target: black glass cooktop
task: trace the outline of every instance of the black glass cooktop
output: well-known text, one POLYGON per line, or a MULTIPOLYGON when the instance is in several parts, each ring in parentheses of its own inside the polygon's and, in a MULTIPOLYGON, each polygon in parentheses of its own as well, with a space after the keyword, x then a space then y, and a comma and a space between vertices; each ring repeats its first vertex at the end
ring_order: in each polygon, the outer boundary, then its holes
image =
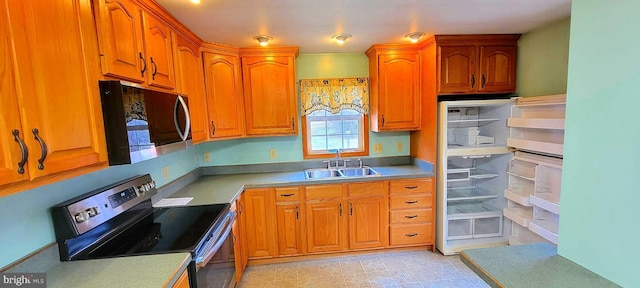
POLYGON ((216 222, 227 214, 230 204, 214 204, 216 205, 188 206, 161 208, 152 208, 146 211, 146 215, 134 223, 122 224, 123 219, 115 219, 109 223, 104 223, 107 229, 94 229, 96 232, 91 231, 77 238, 67 241, 71 248, 84 249, 72 256, 72 260, 101 258, 134 255, 139 254, 150 254, 181 251, 194 253, 198 244, 203 242, 203 238, 213 229, 216 222), (114 230, 114 225, 126 226, 126 228, 120 227, 114 230), (108 231, 109 235, 98 232, 99 230, 108 231))

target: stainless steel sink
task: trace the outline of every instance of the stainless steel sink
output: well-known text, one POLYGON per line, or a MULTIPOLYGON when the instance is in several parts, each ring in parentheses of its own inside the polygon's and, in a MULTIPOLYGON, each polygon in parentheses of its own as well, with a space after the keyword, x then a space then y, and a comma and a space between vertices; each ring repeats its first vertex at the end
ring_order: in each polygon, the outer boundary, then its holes
POLYGON ((342 176, 337 169, 331 169, 321 168, 319 169, 309 169, 305 170, 305 177, 308 179, 319 179, 336 177, 340 177, 342 176))
POLYGON ((367 166, 357 167, 341 168, 337 169, 333 168, 329 169, 327 168, 309 169, 305 170, 305 179, 324 179, 329 178, 352 177, 362 177, 377 176, 382 175, 372 168, 367 166))
POLYGON ((345 168, 339 169, 340 173, 346 177, 353 177, 372 176, 378 176, 381 174, 372 168, 367 166, 363 166, 365 167, 361 167, 345 168))

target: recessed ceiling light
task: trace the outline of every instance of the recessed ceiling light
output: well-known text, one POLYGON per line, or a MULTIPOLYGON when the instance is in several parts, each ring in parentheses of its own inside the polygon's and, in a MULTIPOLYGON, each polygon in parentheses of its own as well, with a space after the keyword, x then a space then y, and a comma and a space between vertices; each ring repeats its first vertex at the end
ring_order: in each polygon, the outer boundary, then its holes
POLYGON ((346 40, 352 37, 352 35, 348 34, 336 34, 331 37, 332 39, 336 39, 337 44, 341 45, 344 44, 346 40))
POLYGON ((261 47, 262 45, 263 47, 268 45, 268 41, 274 39, 270 36, 266 35, 258 35, 260 36, 255 36, 253 39, 257 40, 261 47))
POLYGON ((413 32, 404 36, 406 37, 404 38, 409 38, 409 40, 413 43, 417 43, 419 40, 425 33, 421 32, 413 32))
POLYGON ((190 0, 191 3, 196 4, 200 4, 200 0, 190 0))

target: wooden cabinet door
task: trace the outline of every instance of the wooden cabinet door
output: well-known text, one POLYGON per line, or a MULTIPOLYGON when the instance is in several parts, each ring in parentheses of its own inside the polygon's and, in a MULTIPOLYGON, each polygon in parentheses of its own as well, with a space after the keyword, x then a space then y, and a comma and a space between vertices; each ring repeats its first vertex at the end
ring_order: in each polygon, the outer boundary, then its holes
POLYGON ((207 108, 210 123, 208 123, 208 134, 212 139, 239 137, 243 135, 244 127, 244 110, 242 98, 242 79, 240 67, 240 60, 238 56, 218 54, 206 52, 203 52, 206 88, 207 108))
POLYGON ((241 222, 237 219, 233 222, 232 229, 233 236, 234 242, 234 250, 233 248, 234 253, 236 276, 236 283, 240 283, 243 271, 242 262, 241 236, 239 228, 239 222, 241 222))
POLYGON ((294 57, 281 56, 267 57, 249 56, 251 57, 242 57, 244 98, 245 104, 246 131, 247 135, 298 135, 297 118, 297 103, 295 91, 295 66, 294 57))
POLYGON ((340 251, 347 249, 347 222, 346 215, 347 209, 341 200, 332 200, 334 201, 307 203, 306 207, 307 231, 307 249, 309 253, 340 251))
POLYGON ((299 203, 283 204, 276 204, 277 222, 278 250, 278 254, 281 256, 291 256, 300 254, 304 251, 301 246, 302 242, 302 223, 299 203))
POLYGON ((470 93, 476 91, 479 83, 479 76, 476 71, 476 58, 478 57, 476 53, 477 46, 439 46, 438 63, 439 63, 438 80, 438 94, 445 94, 470 93))
POLYGON ((388 219, 387 215, 388 211, 387 204, 384 197, 353 199, 349 200, 349 249, 360 249, 384 247, 388 245, 388 219))
POLYGON ((270 189, 266 188, 262 189, 247 189, 244 193, 244 216, 246 223, 246 228, 245 233, 247 242, 248 254, 248 258, 252 259, 261 258, 270 258, 276 256, 276 224, 274 207, 275 203, 270 189))
POLYGON ((379 55, 378 61, 379 85, 379 99, 377 104, 379 110, 377 131, 416 130, 420 128, 420 66, 419 55, 417 52, 410 54, 399 54, 379 55))
POLYGON ((236 272, 237 283, 240 283, 243 272, 248 262, 248 252, 246 230, 246 225, 245 210, 244 193, 236 200, 237 210, 238 215, 237 216, 238 230, 237 240, 240 251, 237 256, 237 260, 239 265, 240 265, 236 272))
POLYGON ((180 276, 176 282, 172 286, 172 288, 188 288, 190 287, 189 282, 188 271, 189 270, 185 269, 180 276))
MULTIPOLYGON (((23 141, 28 137, 21 127, 20 118, 20 110, 18 105, 15 82, 15 77, 13 71, 13 61, 12 40, 9 31, 9 24, 7 11, 3 10, 0 13, 0 35, 1 39, 0 46, 0 116, 0 157, 0 186, 6 184, 19 182, 30 179, 26 166, 20 171, 18 163, 22 161, 23 153, 20 145, 16 137, 23 141), (14 129, 18 133, 15 137, 13 133, 14 129)), ((6 7, 5 3, 2 0, 2 6, 6 7)))
POLYGON ((98 62, 94 23, 90 0, 50 1, 23 0, 7 2, 8 12, 11 18, 10 29, 14 40, 15 66, 20 68, 16 76, 16 85, 20 88, 18 96, 21 112, 22 134, 30 152, 28 168, 31 179, 53 174, 59 172, 92 165, 106 161, 105 143, 98 87, 98 62))
POLYGON ((143 13, 143 36, 147 60, 147 65, 148 73, 146 73, 146 80, 148 85, 162 88, 171 89, 175 89, 175 79, 173 58, 172 51, 172 31, 163 22, 144 12, 143 13))
POLYGON ((177 74, 176 72, 177 88, 179 93, 188 97, 189 109, 191 120, 191 126, 192 140, 194 144, 203 142, 207 139, 208 127, 207 122, 205 93, 201 60, 198 45, 182 37, 178 36, 175 40, 176 45, 175 49, 177 74))
POLYGON ((478 88, 480 92, 499 92, 503 93, 508 92, 515 92, 515 82, 516 52, 517 46, 480 46, 480 82, 478 88))
POLYGON ((102 69, 104 75, 114 76, 138 83, 142 83, 149 71, 143 49, 143 39, 140 15, 140 10, 135 4, 128 0, 99 0, 95 1, 96 15, 96 20, 100 52, 100 58, 102 69))

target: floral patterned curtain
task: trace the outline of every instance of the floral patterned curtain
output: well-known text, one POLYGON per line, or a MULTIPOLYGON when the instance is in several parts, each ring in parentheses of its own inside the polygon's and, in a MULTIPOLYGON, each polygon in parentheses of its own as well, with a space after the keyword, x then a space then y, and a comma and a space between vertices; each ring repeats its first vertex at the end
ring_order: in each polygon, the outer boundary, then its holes
POLYGON ((338 113, 343 109, 352 109, 364 114, 369 114, 369 85, 368 78, 335 78, 331 79, 304 79, 300 80, 300 92, 302 109, 303 115, 308 115, 313 112, 323 110, 330 112, 334 114, 338 113))

